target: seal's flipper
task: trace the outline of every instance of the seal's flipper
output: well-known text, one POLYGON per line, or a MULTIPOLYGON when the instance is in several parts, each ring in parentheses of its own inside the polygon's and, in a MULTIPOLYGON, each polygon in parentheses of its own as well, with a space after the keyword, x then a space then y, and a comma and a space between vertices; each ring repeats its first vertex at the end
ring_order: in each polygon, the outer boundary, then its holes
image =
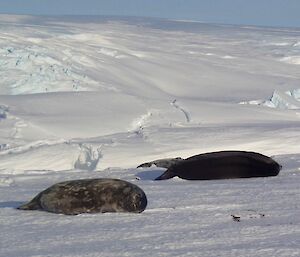
POLYGON ((177 175, 174 174, 174 173, 168 170, 166 171, 160 176, 155 179, 156 180, 164 180, 172 178, 177 175))

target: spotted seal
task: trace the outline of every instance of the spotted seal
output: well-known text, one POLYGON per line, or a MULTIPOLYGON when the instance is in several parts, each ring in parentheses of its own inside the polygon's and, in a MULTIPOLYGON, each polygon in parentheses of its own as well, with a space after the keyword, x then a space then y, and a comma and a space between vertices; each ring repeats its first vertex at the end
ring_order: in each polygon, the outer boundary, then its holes
POLYGON ((163 180, 172 178, 176 176, 183 179, 192 180, 204 180, 219 179, 242 178, 277 176, 282 166, 271 158, 256 152, 236 151, 221 151, 219 152, 214 152, 201 154, 190 157, 172 166, 168 169, 160 176, 154 180, 163 180))
POLYGON ((82 213, 125 212, 130 212, 139 213, 145 210, 147 203, 147 199, 144 191, 137 186, 131 183, 117 179, 99 178, 101 179, 86 179, 61 182, 53 185, 41 192, 29 202, 17 208, 21 210, 42 210, 50 212, 70 215, 74 215, 82 213))

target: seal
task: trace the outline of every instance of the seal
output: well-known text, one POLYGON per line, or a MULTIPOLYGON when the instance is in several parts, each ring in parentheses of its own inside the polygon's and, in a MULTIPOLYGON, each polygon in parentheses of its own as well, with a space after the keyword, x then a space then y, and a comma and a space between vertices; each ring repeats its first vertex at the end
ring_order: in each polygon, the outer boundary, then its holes
POLYGON ((141 168, 150 167, 153 165, 155 165, 157 167, 165 168, 167 169, 171 167, 173 165, 179 162, 185 160, 180 157, 175 157, 177 158, 170 158, 160 159, 149 162, 144 163, 137 166, 137 168, 141 168))
POLYGON ((17 208, 21 210, 42 210, 54 213, 57 213, 69 215, 76 215, 82 213, 127 212, 139 213, 144 211, 147 205, 147 199, 143 190, 137 186, 131 183, 117 179, 99 178, 101 179, 86 179, 61 182, 53 185, 41 192, 29 202, 17 208))
POLYGON ((154 180, 163 180, 172 178, 176 176, 183 179, 192 180, 205 180, 220 179, 243 178, 277 176, 282 166, 271 158, 256 152, 236 151, 221 151, 219 152, 214 152, 201 154, 190 157, 172 166, 168 169, 160 176, 154 180))

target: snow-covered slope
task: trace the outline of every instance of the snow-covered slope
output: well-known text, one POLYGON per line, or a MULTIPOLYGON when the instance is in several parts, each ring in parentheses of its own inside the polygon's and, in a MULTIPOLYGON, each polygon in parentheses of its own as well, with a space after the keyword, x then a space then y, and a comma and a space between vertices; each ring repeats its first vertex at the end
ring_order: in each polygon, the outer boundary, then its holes
POLYGON ((300 256, 299 188, 300 154, 300 74, 298 58, 300 54, 300 29, 246 27, 217 25, 153 19, 100 17, 40 17, 0 15, 0 221, 1 227, 0 256, 199 256, 300 256), (46 213, 18 211, 14 208, 51 184, 64 180, 95 177, 109 177, 125 179, 137 184, 145 190, 150 204, 143 214, 103 214, 68 217, 46 213), (135 169, 140 163, 160 158, 185 157, 205 152, 230 149, 256 151, 273 157, 284 167, 278 177, 219 181, 185 181, 177 178, 161 182, 151 180, 164 171, 157 168, 135 169), (231 215, 241 217, 239 222, 235 222, 231 215))
POLYGON ((300 66, 282 62, 282 58, 296 55, 300 50, 297 44, 299 35, 297 29, 262 29, 253 27, 243 28, 227 26, 154 20, 132 19, 112 20, 108 18, 98 18, 90 19, 83 17, 79 18, 16 17, 12 19, 2 15, 1 24, 0 60, 2 83, 1 94, 18 94, 43 92, 105 90, 119 91, 145 97, 147 95, 161 98, 170 95, 178 97, 228 99, 229 93, 232 99, 245 97, 254 99, 262 95, 267 97, 274 88, 288 90, 297 87, 300 66))

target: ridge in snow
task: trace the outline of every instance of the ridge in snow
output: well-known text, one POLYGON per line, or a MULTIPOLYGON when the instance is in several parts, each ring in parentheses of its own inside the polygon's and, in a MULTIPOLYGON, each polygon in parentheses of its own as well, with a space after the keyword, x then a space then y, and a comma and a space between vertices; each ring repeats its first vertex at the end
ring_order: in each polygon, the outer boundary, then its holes
POLYGON ((240 104, 263 105, 261 106, 263 106, 285 110, 286 109, 300 109, 300 89, 296 89, 287 91, 276 90, 274 91, 270 100, 255 100, 244 102, 240 102, 240 104))

